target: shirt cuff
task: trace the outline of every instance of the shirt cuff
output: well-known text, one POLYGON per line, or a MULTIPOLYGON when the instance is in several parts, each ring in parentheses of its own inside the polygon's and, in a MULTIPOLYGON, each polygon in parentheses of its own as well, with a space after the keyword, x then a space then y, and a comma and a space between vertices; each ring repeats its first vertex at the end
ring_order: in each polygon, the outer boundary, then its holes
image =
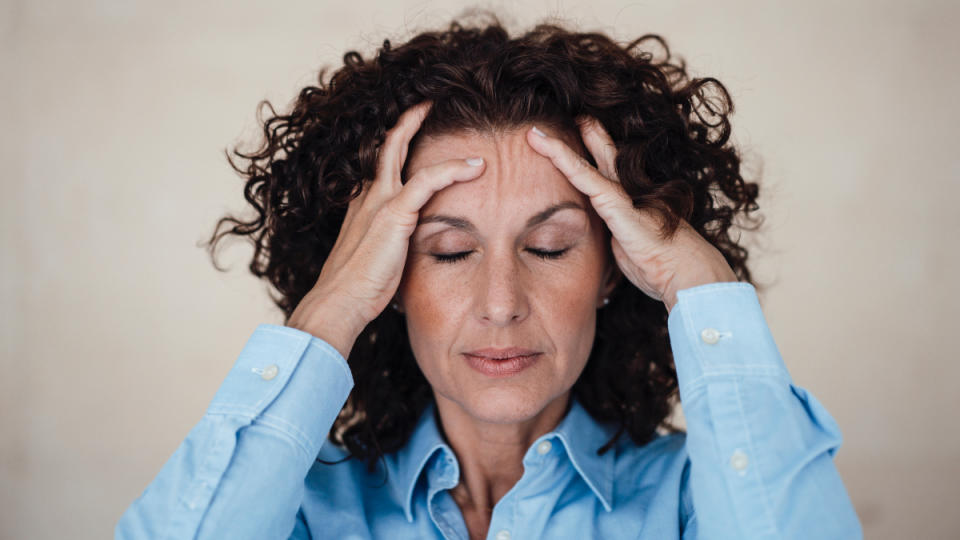
POLYGON ((729 376, 736 377, 750 376, 781 377, 789 381, 789 375, 767 325, 754 286, 748 283, 726 282, 707 284, 678 291, 678 300, 668 317, 668 329, 681 392, 701 384, 708 378, 729 376))
POLYGON ((207 414, 239 416, 249 423, 269 424, 294 438, 310 452, 317 453, 353 387, 352 374, 344 358, 334 347, 304 331, 280 325, 260 324, 249 339, 207 410, 207 414))

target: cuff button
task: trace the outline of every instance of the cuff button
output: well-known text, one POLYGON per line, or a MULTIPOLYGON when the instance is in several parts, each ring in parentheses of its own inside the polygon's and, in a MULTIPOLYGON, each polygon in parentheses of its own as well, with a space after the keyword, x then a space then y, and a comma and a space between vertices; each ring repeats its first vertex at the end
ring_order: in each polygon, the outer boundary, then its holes
POLYGON ((279 369, 277 365, 273 364, 264 368, 261 374, 261 379, 268 381, 273 379, 278 375, 279 369))
POLYGON ((716 329, 712 328, 705 328, 701 333, 701 338, 704 343, 712 345, 717 343, 720 338, 720 333, 716 329))

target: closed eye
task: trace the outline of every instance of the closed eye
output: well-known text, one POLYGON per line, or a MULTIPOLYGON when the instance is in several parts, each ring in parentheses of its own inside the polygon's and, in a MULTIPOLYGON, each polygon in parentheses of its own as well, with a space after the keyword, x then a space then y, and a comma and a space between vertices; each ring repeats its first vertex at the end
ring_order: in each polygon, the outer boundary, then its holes
MULTIPOLYGON (((467 258, 474 250, 452 253, 431 253, 431 256, 437 261, 443 263, 452 263, 461 261, 467 258)), ((526 251, 537 257, 546 260, 553 260, 558 259, 564 255, 570 248, 558 250, 543 250, 531 248, 527 248, 526 251)))
POLYGON ((569 249, 564 249, 551 251, 528 248, 527 251, 536 256, 548 260, 553 259, 557 259, 563 256, 569 249))
POLYGON ((450 253, 446 254, 438 253, 434 253, 430 254, 439 262, 444 263, 451 263, 460 261, 464 259, 472 253, 472 251, 463 251, 465 252, 450 253))

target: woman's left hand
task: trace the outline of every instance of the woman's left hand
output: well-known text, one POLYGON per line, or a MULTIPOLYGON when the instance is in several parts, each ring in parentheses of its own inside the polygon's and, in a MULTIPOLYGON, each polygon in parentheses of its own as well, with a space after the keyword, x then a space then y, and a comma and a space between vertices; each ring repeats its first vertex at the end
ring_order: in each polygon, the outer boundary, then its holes
POLYGON ((673 238, 663 239, 660 233, 661 222, 653 210, 638 210, 620 183, 615 169, 616 146, 599 121, 593 118, 585 118, 578 122, 584 143, 598 165, 596 169, 561 139, 547 135, 535 127, 527 133, 527 140, 533 149, 550 160, 578 190, 588 196, 597 214, 604 220, 612 235, 611 246, 617 265, 628 280, 650 297, 663 301, 669 313, 675 304, 677 291, 709 283, 738 281, 735 274, 720 252, 683 219, 673 238))

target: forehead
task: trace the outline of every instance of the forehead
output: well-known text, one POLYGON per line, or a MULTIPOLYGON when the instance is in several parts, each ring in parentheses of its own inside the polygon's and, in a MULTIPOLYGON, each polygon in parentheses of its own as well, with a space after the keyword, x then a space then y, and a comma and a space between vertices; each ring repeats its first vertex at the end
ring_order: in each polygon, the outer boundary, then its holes
MULTIPOLYGON (((530 126, 523 126, 513 130, 498 132, 463 132, 426 137, 420 140, 408 157, 407 178, 411 178, 419 171, 448 160, 482 157, 486 165, 482 176, 468 182, 456 183, 436 193, 422 210, 422 216, 434 211, 457 210, 460 214, 480 209, 502 214, 526 211, 522 207, 530 207, 531 214, 548 205, 570 200, 588 204, 587 198, 572 185, 550 160, 534 151, 526 141, 526 133, 530 126)), ((557 137, 563 134, 549 128, 541 128, 548 133, 557 137)), ((567 144, 573 144, 571 137, 566 136, 567 144)))

